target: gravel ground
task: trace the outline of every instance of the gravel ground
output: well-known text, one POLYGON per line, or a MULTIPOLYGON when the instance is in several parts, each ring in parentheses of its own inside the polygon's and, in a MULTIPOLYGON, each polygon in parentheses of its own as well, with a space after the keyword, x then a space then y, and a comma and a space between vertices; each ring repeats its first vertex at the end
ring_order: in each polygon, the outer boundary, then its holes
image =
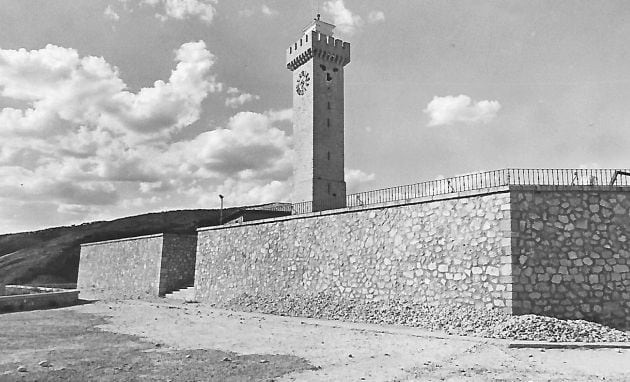
POLYGON ((497 309, 482 309, 473 307, 449 305, 445 304, 437 306, 401 301, 364 303, 352 300, 340 301, 331 296, 323 294, 296 297, 288 295, 278 299, 263 295, 251 295, 245 294, 218 306, 228 309, 287 316, 317 318, 379 324, 395 324, 421 328, 453 334, 505 339, 537 341, 568 342, 630 342, 630 334, 597 323, 581 320, 562 320, 549 317, 533 315, 512 316, 497 309))

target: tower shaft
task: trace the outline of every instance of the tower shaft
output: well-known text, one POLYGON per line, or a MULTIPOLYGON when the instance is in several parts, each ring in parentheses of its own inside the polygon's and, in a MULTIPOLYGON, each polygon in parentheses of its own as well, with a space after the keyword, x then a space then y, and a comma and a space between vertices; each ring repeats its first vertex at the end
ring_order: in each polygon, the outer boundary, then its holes
POLYGON ((293 200, 297 202, 313 200, 313 211, 318 211, 346 206, 346 185, 344 179, 344 68, 350 61, 350 44, 333 38, 333 25, 316 20, 306 28, 302 37, 287 50, 287 68, 293 72, 293 112, 294 144, 296 155, 296 163, 294 169, 294 181, 293 200))

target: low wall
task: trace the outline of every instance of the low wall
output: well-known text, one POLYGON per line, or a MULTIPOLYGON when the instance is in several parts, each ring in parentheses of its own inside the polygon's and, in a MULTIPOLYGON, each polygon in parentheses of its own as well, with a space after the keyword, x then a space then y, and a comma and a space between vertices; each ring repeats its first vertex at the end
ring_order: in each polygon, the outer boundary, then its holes
POLYGON ((10 312, 28 310, 45 309, 75 305, 77 303, 79 291, 77 290, 51 290, 51 291, 28 294, 27 293, 4 296, 0 295, 0 312, 10 312))
POLYGON ((430 303, 448 302, 510 310, 511 304, 510 199, 507 188, 427 199, 419 199, 400 204, 391 204, 358 210, 350 209, 273 219, 234 226, 199 229, 195 283, 198 301, 225 301, 243 294, 263 294, 271 297, 289 294, 297 296, 323 292, 337 297, 366 301, 379 301, 397 299, 430 303))
POLYGON ((519 187, 512 190, 512 213, 514 238, 512 250, 514 261, 514 312, 518 314, 531 313, 554 316, 561 318, 583 318, 620 327, 630 327, 630 188, 608 187, 519 187))

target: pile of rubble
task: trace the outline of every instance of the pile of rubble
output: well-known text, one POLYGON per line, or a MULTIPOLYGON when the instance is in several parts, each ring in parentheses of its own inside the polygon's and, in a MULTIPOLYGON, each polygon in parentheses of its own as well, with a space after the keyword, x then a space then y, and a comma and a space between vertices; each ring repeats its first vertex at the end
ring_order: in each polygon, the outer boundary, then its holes
POLYGON ((405 301, 371 302, 363 302, 352 300, 341 301, 337 298, 324 294, 297 297, 288 295, 279 298, 263 295, 252 295, 244 294, 221 305, 222 308, 287 316, 294 316, 382 324, 395 324, 423 328, 436 331, 443 331, 450 334, 519 340, 567 342, 621 342, 630 341, 630 334, 599 324, 582 320, 564 320, 534 315, 512 316, 498 309, 487 309, 451 304, 430 305, 405 301))

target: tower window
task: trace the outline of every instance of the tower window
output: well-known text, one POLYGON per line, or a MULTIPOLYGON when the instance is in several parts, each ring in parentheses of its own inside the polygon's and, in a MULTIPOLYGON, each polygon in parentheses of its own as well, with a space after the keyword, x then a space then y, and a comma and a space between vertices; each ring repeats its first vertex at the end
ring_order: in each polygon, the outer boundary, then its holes
POLYGON ((331 192, 331 185, 329 182, 327 185, 327 191, 329 195, 331 192))
POLYGON ((330 73, 326 73, 327 75, 327 81, 332 81, 332 77, 330 73))
POLYGON ((331 109, 331 105, 330 102, 327 102, 327 107, 329 111, 331 109))
POLYGON ((333 72, 335 72, 335 73, 339 71, 339 69, 337 68, 333 68, 333 72))
POLYGON ((305 35, 306 41, 307 43, 308 41, 308 34, 305 35))
POLYGON ((327 154, 327 159, 330 160, 331 159, 331 155, 329 151, 327 154))
POLYGON ((303 44, 303 40, 301 38, 300 40, 300 46, 304 45, 303 44))
POLYGON ((327 118, 327 127, 330 127, 330 120, 331 119, 327 118))
POLYGON ((326 66, 322 64, 321 66, 320 64, 320 68, 324 71, 328 70, 327 69, 326 66))

